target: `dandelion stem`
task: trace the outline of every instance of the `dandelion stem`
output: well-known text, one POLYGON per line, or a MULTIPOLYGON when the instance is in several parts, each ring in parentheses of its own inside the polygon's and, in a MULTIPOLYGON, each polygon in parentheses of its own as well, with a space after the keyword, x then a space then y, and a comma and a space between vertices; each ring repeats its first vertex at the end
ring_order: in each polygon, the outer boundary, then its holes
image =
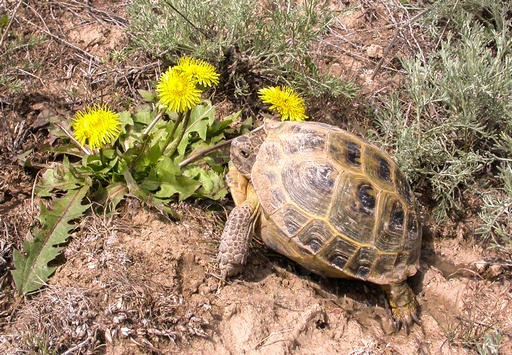
POLYGON ((231 143, 233 139, 229 139, 229 140, 224 141, 213 146, 205 149, 195 154, 190 156, 181 162, 179 164, 180 169, 181 168, 198 159, 206 155, 223 147, 230 144, 231 143))
POLYGON ((75 139, 73 135, 64 128, 61 124, 57 123, 54 124, 61 129, 71 140, 74 144, 78 146, 85 154, 90 155, 91 155, 91 153, 87 148, 83 146, 75 139))
MULTIPOLYGON (((205 149, 197 153, 190 156, 179 163, 179 167, 181 168, 198 159, 212 152, 224 147, 225 146, 231 144, 234 138, 224 141, 219 143, 211 147, 205 149)), ((251 133, 257 132, 258 131, 264 128, 264 126, 262 125, 252 130, 251 133)), ((278 116, 273 116, 273 120, 274 119, 278 116)))
POLYGON ((165 109, 161 109, 157 114, 153 120, 147 127, 144 131, 143 133, 143 137, 145 138, 156 124, 158 122, 165 112, 165 109))
POLYGON ((167 148, 171 142, 174 135, 177 129, 177 128, 183 119, 183 113, 179 112, 176 121, 175 121, 171 131, 168 135, 168 136, 164 145, 161 151, 162 151, 164 154, 167 149, 167 148))
POLYGON ((102 167, 103 168, 105 168, 106 164, 105 165, 105 160, 104 156, 103 149, 100 148, 99 151, 100 159, 102 167))
POLYGON ((161 109, 157 114, 153 120, 147 127, 144 131, 141 138, 142 142, 142 146, 138 155, 131 163, 130 166, 130 172, 132 172, 132 170, 135 165, 140 159, 144 153, 149 140, 149 134, 152 129, 161 118, 165 112, 166 111, 165 109, 161 109))
MULTIPOLYGON (((185 118, 183 122, 183 125, 178 138, 172 142, 167 153, 165 153, 166 156, 171 157, 175 152, 179 144, 183 138, 186 132, 190 119, 191 112, 190 110, 185 113, 185 118)), ((180 122, 176 122, 176 124, 174 128, 173 129, 173 134, 169 136, 168 141, 171 139, 179 123, 180 122)), ((164 151, 164 153, 167 148, 166 146, 163 151, 164 151)), ((183 117, 182 113, 180 116, 183 117)))

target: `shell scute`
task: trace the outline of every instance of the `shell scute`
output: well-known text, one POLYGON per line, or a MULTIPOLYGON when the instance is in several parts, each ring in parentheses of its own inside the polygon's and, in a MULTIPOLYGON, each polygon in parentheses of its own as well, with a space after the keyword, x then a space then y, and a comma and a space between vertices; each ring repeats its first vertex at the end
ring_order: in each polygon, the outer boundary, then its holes
POLYGON ((408 216, 407 222, 406 233, 406 237, 404 243, 404 250, 411 250, 417 247, 421 244, 421 232, 418 217, 416 211, 411 211, 408 216))
POLYGON ((339 174, 337 170, 327 161, 304 160, 292 160, 282 168, 282 187, 295 205, 300 207, 315 216, 324 216, 327 212, 331 198, 335 192, 337 179, 339 174))
POLYGON ((403 240, 405 231, 405 212, 403 208, 403 203, 392 194, 383 194, 381 197, 381 213, 379 223, 380 223, 375 240, 375 246, 380 250, 386 252, 397 252, 402 250, 404 244, 403 240))
POLYGON ((273 164, 280 161, 280 160, 284 159, 284 155, 282 142, 278 140, 272 140, 268 139, 265 143, 265 147, 258 152, 258 159, 262 162, 267 162, 273 164))
POLYGON ((297 233, 305 228, 310 219, 308 215, 293 205, 287 204, 282 208, 274 214, 272 216, 272 220, 284 233, 287 238, 291 238, 297 235, 297 233))
POLYGON ((380 253, 376 258, 374 265, 370 274, 370 277, 377 279, 380 278, 390 278, 389 275, 392 275, 396 269, 397 255, 396 253, 389 254, 385 253, 380 253))
POLYGON ((390 191, 394 191, 395 187, 393 182, 394 176, 394 169, 392 169, 392 164, 380 151, 373 147, 367 146, 365 149, 365 155, 364 159, 365 165, 365 173, 373 182, 377 184, 382 188, 390 191))
POLYGON ((339 233, 360 244, 370 244, 373 238, 373 230, 375 223, 375 200, 377 197, 371 182, 367 179, 363 177, 354 177, 346 173, 342 186, 338 187, 337 192, 333 197, 333 202, 328 219, 332 227, 339 233))
POLYGON ((309 223, 297 234, 296 239, 298 244, 300 244, 304 251, 309 254, 315 254, 326 245, 327 241, 331 238, 332 232, 327 224, 321 220, 314 220, 309 223))
POLYGON ((351 276, 362 280, 366 280, 370 274, 374 262, 377 256, 377 251, 375 248, 361 247, 355 254, 350 261, 345 267, 346 272, 351 276))
MULTIPOLYGON (((357 246, 352 243, 344 238, 338 236, 328 243, 324 248, 319 254, 319 260, 322 260, 325 264, 337 269, 338 273, 343 272, 346 264, 353 256, 357 250, 357 246)), ((327 276, 331 276, 328 273, 327 276)))
POLYGON ((395 187, 398 194, 406 200, 409 206, 413 206, 415 204, 414 197, 412 193, 412 189, 411 189, 403 172, 396 167, 395 174, 396 178, 395 179, 395 187))
POLYGON ((314 127, 308 127, 292 126, 288 132, 281 134, 278 138, 282 146, 284 154, 289 156, 298 155, 308 155, 314 153, 321 153, 325 151, 328 133, 320 131, 314 127))
POLYGON ((287 203, 287 197, 283 188, 279 172, 273 169, 267 169, 259 172, 257 179, 253 179, 253 183, 257 191, 268 191, 264 194, 259 194, 258 198, 259 198, 261 205, 265 207, 264 209, 267 214, 271 214, 273 213, 287 203))
POLYGON ((354 137, 337 132, 336 134, 330 134, 327 147, 327 151, 329 158, 341 165, 342 169, 358 173, 362 173, 363 171, 361 159, 362 159, 362 142, 354 137))

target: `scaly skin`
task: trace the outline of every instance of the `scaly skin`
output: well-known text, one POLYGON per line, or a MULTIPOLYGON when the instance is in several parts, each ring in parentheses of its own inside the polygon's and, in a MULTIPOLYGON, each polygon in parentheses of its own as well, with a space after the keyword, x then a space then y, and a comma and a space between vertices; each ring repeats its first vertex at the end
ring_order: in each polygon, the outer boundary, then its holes
MULTIPOLYGON (((239 273, 246 262, 249 252, 250 243, 254 229, 254 225, 259 217, 259 201, 251 184, 245 184, 246 188, 245 195, 246 197, 245 201, 235 201, 239 203, 230 214, 227 221, 222 235, 217 258, 221 275, 221 279, 224 281, 229 277, 233 276, 239 273)), ((228 183, 237 185, 237 187, 244 186, 244 184, 240 185, 238 180, 229 182, 228 183)), ((244 194, 240 191, 237 191, 238 199, 244 194)), ((230 170, 230 176, 236 175, 236 172, 230 170)))
POLYGON ((414 294, 412 290, 405 281, 398 283, 393 283, 381 287, 386 292, 391 308, 396 330, 398 332, 402 327, 408 334, 409 326, 414 322, 420 325, 420 322, 417 314, 418 310, 418 305, 414 294))

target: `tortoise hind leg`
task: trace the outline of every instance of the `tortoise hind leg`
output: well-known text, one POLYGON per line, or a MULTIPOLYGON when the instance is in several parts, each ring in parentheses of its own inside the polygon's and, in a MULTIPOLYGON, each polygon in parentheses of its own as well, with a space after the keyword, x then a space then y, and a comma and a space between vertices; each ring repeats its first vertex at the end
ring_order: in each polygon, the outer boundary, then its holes
POLYGON ((396 330, 400 330, 400 328, 404 328, 408 333, 409 326, 414 322, 420 325, 420 321, 418 317, 418 304, 415 296, 412 290, 407 283, 405 281, 398 283, 392 283, 381 287, 386 292, 391 308, 396 330))
POLYGON ((238 274, 246 263, 249 252, 249 247, 255 224, 259 215, 259 202, 251 184, 247 189, 247 199, 233 209, 229 216, 222 234, 217 258, 222 280, 226 280, 226 278, 238 274))

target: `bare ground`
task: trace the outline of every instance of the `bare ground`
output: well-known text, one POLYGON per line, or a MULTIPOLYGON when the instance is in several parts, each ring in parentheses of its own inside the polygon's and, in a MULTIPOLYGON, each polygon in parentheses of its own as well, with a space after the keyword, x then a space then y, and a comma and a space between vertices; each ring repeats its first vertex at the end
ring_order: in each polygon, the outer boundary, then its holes
MULTIPOLYGON (((113 59, 113 53, 119 54, 129 41, 124 33, 126 4, 120 1, 93 1, 87 4, 73 0, 57 2, 0 1, 0 12, 8 12, 14 20, 10 26, 19 30, 20 44, 34 34, 45 34, 47 40, 34 49, 23 47, 11 50, 6 46, 15 40, 2 33, 2 45, 19 64, 14 66, 6 64, 4 70, 21 81, 21 89, 15 94, 5 86, 0 91, 2 115, 0 194, 0 351, 7 354, 42 353, 77 354, 172 354, 477 354, 476 342, 483 343, 485 334, 501 331, 500 354, 512 353, 512 289, 510 272, 503 263, 489 259, 495 255, 474 243, 470 222, 456 226, 434 226, 426 216, 421 268, 416 276, 409 280, 420 304, 422 324, 413 326, 409 333, 394 334, 384 295, 378 287, 362 282, 319 278, 255 242, 245 272, 220 288, 215 258, 226 212, 214 212, 198 200, 174 206, 184 217, 179 221, 172 221, 130 199, 114 217, 88 216, 71 238, 48 285, 39 293, 23 298, 17 296, 11 276, 13 247, 19 249, 37 215, 37 201, 31 201, 32 185, 40 165, 53 158, 37 151, 37 146, 49 139, 43 119, 49 111, 69 118, 72 111, 101 99, 121 107, 126 97, 137 99, 136 89, 145 88, 161 70, 159 62, 137 52, 121 63, 113 59), (33 148, 33 167, 22 169, 16 160, 16 155, 33 148)), ((394 39, 397 26, 407 18, 392 2, 370 1, 331 2, 339 12, 339 20, 317 47, 316 52, 320 66, 335 75, 348 75, 361 85, 364 98, 381 95, 399 87, 402 78, 396 55, 410 55, 427 50, 428 46, 413 26, 408 26, 394 39)), ((365 123, 359 114, 362 100, 355 100, 355 109, 340 119, 338 114, 341 109, 331 102, 324 116, 317 114, 314 119, 342 125, 357 131, 364 130, 365 123)), ((233 203, 226 199, 219 205, 229 211, 233 203)))

